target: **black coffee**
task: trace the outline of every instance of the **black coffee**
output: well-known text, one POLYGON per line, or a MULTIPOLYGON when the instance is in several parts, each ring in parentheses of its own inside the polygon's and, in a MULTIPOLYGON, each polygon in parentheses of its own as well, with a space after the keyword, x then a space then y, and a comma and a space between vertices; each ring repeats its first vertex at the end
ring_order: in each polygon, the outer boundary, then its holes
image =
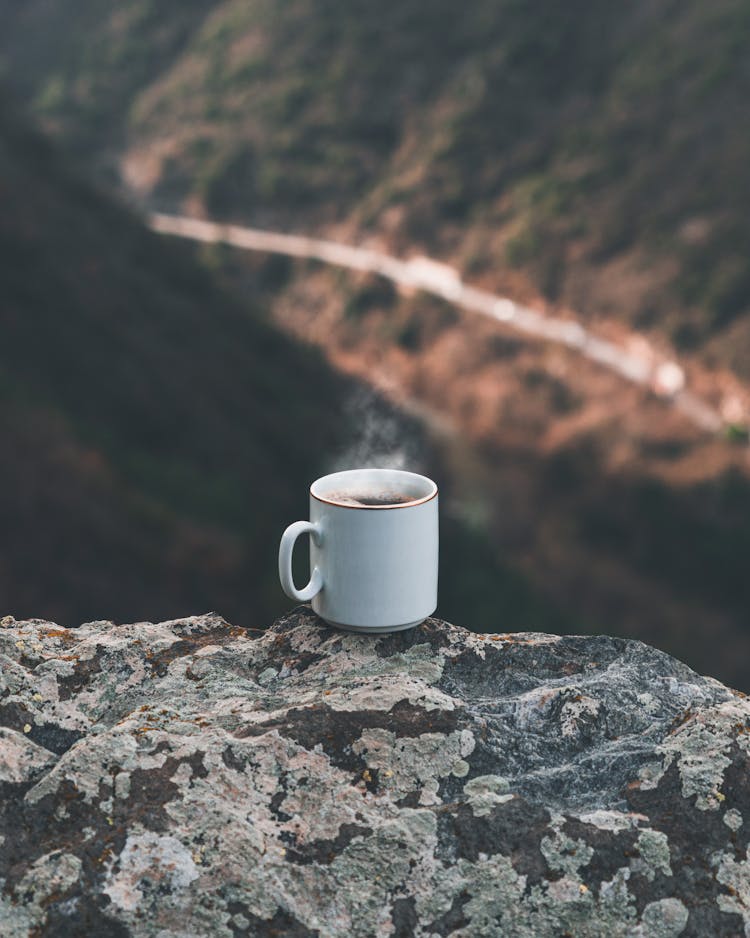
POLYGON ((358 493, 349 492, 345 493, 338 493, 328 496, 328 500, 345 505, 357 507, 378 507, 403 504, 415 500, 414 495, 390 491, 358 493))

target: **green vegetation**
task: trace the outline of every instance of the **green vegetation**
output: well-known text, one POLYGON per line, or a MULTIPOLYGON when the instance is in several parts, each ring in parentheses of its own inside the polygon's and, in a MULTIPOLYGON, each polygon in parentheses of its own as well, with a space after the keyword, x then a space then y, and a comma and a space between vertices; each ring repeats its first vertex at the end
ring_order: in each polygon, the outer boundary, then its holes
POLYGON ((736 424, 728 424, 725 431, 726 438, 733 443, 743 445, 747 445, 750 441, 750 430, 747 426, 736 424))
POLYGON ((115 10, 90 0, 76 4, 0 1, 5 28, 0 43, 10 80, 78 154, 93 150, 105 163, 116 150, 138 157, 166 149, 151 195, 172 206, 192 194, 218 215, 309 228, 322 221, 358 213, 377 226, 379 213, 397 202, 404 208, 403 235, 438 252, 454 250, 442 237, 447 225, 509 230, 505 254, 470 258, 475 268, 504 262, 522 270, 550 297, 572 302, 586 314, 588 292, 573 289, 583 276, 610 286, 612 313, 637 322, 644 304, 652 311, 652 326, 693 349, 733 324, 730 362, 750 375, 750 325, 736 326, 750 308, 750 216, 739 208, 750 200, 750 139, 744 131, 750 80, 745 62, 750 32, 750 10, 744 0, 666 0, 611 4, 472 0, 467 4, 389 0, 384 4, 303 0, 241 2, 127 0, 115 10), (606 264, 625 255, 640 287, 612 284, 606 264), (654 287, 639 272, 654 270, 654 287))
MULTIPOLYGON (((344 310, 344 315, 346 319, 357 321, 371 311, 375 309, 389 310, 394 305, 396 298, 396 292, 392 283, 383 278, 372 275, 368 277, 365 285, 359 287, 349 295, 344 310)), ((346 289, 345 282, 341 288, 346 289)))

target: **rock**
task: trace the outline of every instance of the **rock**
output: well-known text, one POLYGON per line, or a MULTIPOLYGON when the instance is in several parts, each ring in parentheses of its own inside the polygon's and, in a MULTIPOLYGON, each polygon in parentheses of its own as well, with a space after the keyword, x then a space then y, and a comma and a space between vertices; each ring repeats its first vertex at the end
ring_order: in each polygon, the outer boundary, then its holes
POLYGON ((336 632, 302 606, 264 632, 246 632, 213 615, 121 626, 99 621, 70 631, 42 621, 3 620, 0 632, 0 932, 6 938, 63 935, 237 938, 241 936, 534 936, 731 936, 750 934, 750 703, 742 696, 642 643, 606 637, 560 637, 534 633, 480 636, 432 618, 408 632, 372 637, 336 632))

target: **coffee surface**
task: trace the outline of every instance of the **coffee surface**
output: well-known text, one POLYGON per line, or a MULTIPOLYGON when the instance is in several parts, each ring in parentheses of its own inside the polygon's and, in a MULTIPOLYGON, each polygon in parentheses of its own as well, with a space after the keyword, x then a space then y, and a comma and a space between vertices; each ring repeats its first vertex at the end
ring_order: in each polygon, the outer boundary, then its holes
POLYGON ((327 496, 327 500, 344 505, 358 507, 380 507, 403 504, 416 500, 416 496, 396 491, 382 491, 378 492, 345 492, 335 493, 327 496))

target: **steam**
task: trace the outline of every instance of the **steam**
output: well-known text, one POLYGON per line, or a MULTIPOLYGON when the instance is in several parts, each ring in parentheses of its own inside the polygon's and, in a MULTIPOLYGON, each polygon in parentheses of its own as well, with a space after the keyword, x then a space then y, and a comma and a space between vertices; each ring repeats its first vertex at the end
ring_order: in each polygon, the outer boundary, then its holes
POLYGON ((332 472, 361 467, 400 469, 421 472, 423 462, 420 441, 404 419, 389 409, 371 389, 361 388, 345 402, 343 417, 350 430, 350 439, 343 450, 332 462, 328 471, 332 472))

